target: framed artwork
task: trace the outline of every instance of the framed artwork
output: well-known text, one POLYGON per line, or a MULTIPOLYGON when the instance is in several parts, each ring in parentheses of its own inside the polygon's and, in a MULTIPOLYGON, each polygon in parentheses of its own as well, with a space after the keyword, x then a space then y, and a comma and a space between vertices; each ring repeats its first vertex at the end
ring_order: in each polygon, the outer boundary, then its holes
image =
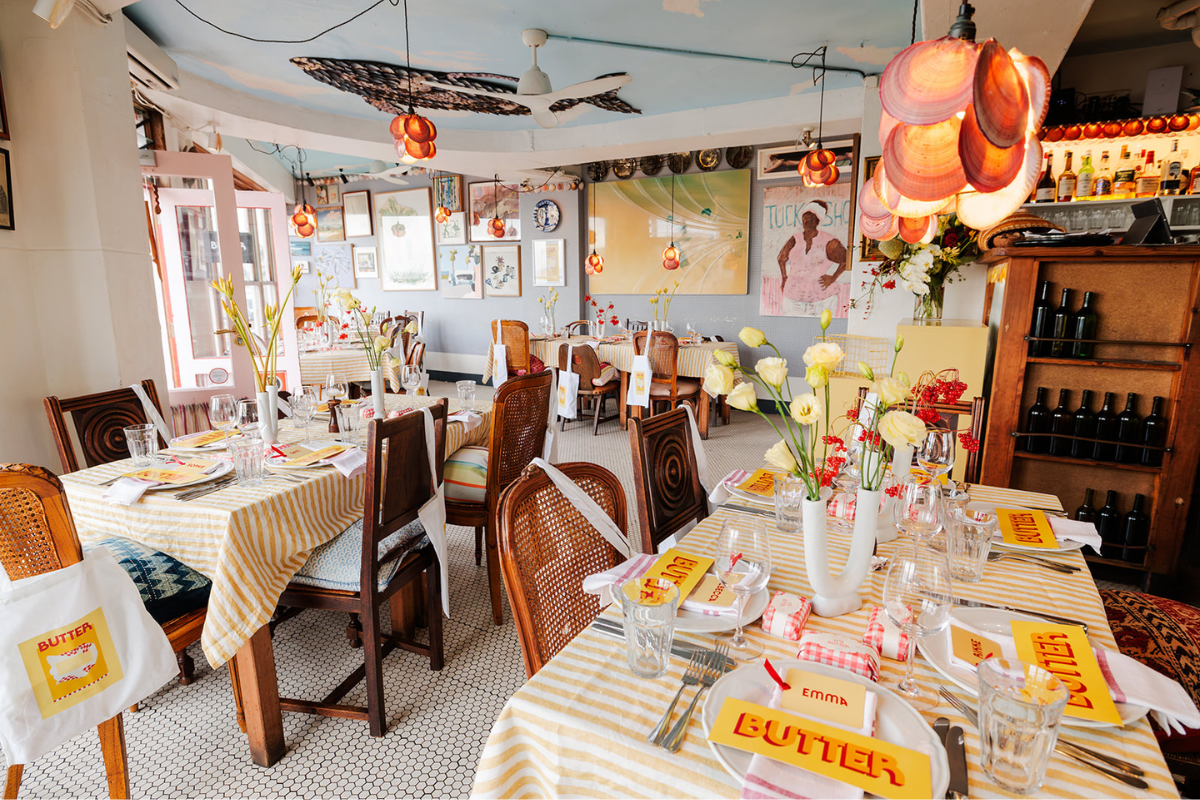
POLYGON ((308 260, 301 260, 299 261, 294 261, 293 265, 300 270, 300 274, 310 274, 311 270, 311 262, 308 260))
POLYGON ((339 184, 335 183, 329 183, 316 186, 317 202, 317 206, 325 206, 340 205, 340 191, 339 184))
POLYGON ((422 188, 375 194, 376 242, 378 250, 378 268, 382 291, 424 291, 437 289, 437 267, 434 250, 433 220, 430 188, 422 188))
POLYGON ((15 230, 11 171, 9 151, 0 149, 0 189, 0 229, 15 230))
POLYGON ((747 295, 751 176, 749 170, 728 170, 703 173, 685 173, 593 184, 595 190, 594 231, 595 249, 606 259, 603 274, 589 276, 589 287, 592 294, 619 294, 648 295, 660 289, 672 289, 679 280, 678 294, 747 295), (674 240, 681 251, 681 267, 671 272, 661 268, 662 252, 674 240), (675 200, 674 219, 671 213, 673 179, 675 200))
POLYGON ((520 244, 482 246, 485 293, 490 297, 521 297, 520 244))
MULTIPOLYGON (((759 149, 756 154, 757 158, 757 171, 756 176, 759 181, 784 180, 801 180, 797 170, 801 158, 811 150, 806 144, 759 149)), ((839 155, 836 164, 843 175, 857 169, 858 134, 841 136, 823 137, 822 144, 839 155), (841 151, 852 149, 854 156, 853 161, 841 151)))
POLYGON ((433 178, 433 183, 435 207, 442 206, 452 212, 464 211, 462 203, 463 198, 462 185, 463 179, 461 175, 441 175, 433 178))
POLYGON ((347 192, 342 194, 344 216, 345 236, 349 238, 366 237, 373 235, 371 210, 370 205, 370 192, 365 191, 347 192))
POLYGON ((435 218, 436 238, 438 245, 465 244, 467 240, 466 221, 466 211, 453 212, 444 222, 437 223, 435 218))
POLYGON ((464 245, 462 246, 439 246, 438 252, 439 278, 442 296, 449 299, 483 299, 482 262, 482 245, 464 245))
MULTIPOLYGON (((859 252, 861 261, 881 261, 886 260, 886 256, 880 251, 878 241, 860 235, 859 252)), ((865 158, 862 180, 855 183, 856 188, 860 189, 872 177, 877 166, 881 159, 880 155, 865 158)))
POLYGON ((565 239, 543 239, 533 241, 533 286, 565 286, 565 239))
POLYGON ((375 246, 360 246, 354 245, 353 249, 354 273, 356 278, 378 278, 377 251, 375 246))
POLYGON ((6 140, 10 140, 9 128, 7 120, 2 81, 0 79, 0 139, 6 140))
POLYGON ((336 244, 332 245, 319 245, 314 248, 314 265, 321 273, 334 276, 334 285, 343 288, 357 288, 352 259, 353 247, 349 244, 336 244))
POLYGON ((490 182, 468 184, 468 192, 470 201, 468 227, 471 241, 484 244, 500 241, 519 241, 521 237, 520 202, 519 186, 515 184, 507 184, 490 182), (496 217, 500 218, 505 224, 504 236, 499 237, 491 236, 489 232, 489 221, 496 217))
POLYGON ((289 243, 290 251, 290 255, 295 256, 311 256, 312 252, 312 245, 311 240, 305 239, 291 239, 289 243))
POLYGON ((346 240, 343 217, 343 211, 341 207, 317 208, 317 242, 333 242, 346 240))

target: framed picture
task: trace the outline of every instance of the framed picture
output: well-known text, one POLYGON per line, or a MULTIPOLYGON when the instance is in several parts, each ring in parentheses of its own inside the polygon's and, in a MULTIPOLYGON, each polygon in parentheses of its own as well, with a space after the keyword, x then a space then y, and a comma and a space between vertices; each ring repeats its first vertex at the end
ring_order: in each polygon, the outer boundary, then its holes
POLYGON ((533 241, 533 286, 565 286, 565 239, 544 239, 533 241))
POLYGON ((372 220, 370 205, 370 192, 365 191, 347 192, 342 194, 344 216, 345 234, 347 238, 367 237, 373 235, 372 220))
POLYGON ((294 261, 293 265, 300 270, 300 274, 310 274, 311 270, 311 262, 308 260, 301 260, 299 261, 294 261))
POLYGON ((482 245, 464 245, 462 246, 439 246, 438 251, 439 279, 442 296, 449 299, 483 299, 482 262, 482 245))
POLYGON ((430 188, 422 188, 375 194, 376 242, 378 249, 378 268, 382 291, 424 291, 437 289, 437 267, 434 250, 433 220, 430 188))
MULTIPOLYGON (((757 154, 757 179, 761 181, 782 180, 801 180, 797 170, 801 158, 811 150, 807 145, 799 144, 779 147, 758 149, 757 154)), ((858 134, 840 136, 824 137, 822 144, 839 155, 836 163, 843 177, 857 170, 858 134), (852 150, 854 155, 853 161, 848 155, 843 155, 843 150, 852 150)))
POLYGON ((375 246, 358 246, 353 246, 354 272, 356 278, 378 278, 377 252, 375 246))
MULTIPOLYGON (((881 261, 886 260, 886 256, 880 251, 878 241, 860 235, 859 251, 861 261, 881 261)), ((865 158, 862 179, 855 184, 860 190, 863 184, 874 175, 874 171, 881 159, 880 155, 865 158)))
POLYGON ((507 244, 505 245, 492 245, 483 247, 483 265, 485 292, 488 297, 521 297, 521 287, 520 244, 507 244))
POLYGON ((330 183, 316 186, 317 202, 317 206, 327 206, 340 205, 340 191, 339 184, 335 183, 330 183))
POLYGON ((333 242, 346 240, 343 219, 343 212, 341 206, 331 208, 321 208, 317 210, 317 242, 333 242))
POLYGON ((8 151, 0 149, 0 189, 0 229, 15 230, 14 215, 10 157, 8 151))
POLYGON ((463 211, 462 198, 462 184, 463 180, 461 175, 441 175, 433 178, 433 183, 435 206, 443 206, 453 213, 463 211))
POLYGON ((312 244, 311 240, 305 239, 291 239, 289 243, 290 251, 290 256, 311 256, 312 252, 312 244))
POLYGON ((9 129, 6 114, 2 81, 0 81, 0 139, 6 140, 10 140, 9 129))
POLYGON ((466 222, 466 211, 453 212, 444 222, 439 223, 435 222, 437 245, 466 244, 467 239, 466 222))
POLYGON ((344 288, 357 288, 352 259, 353 249, 351 244, 335 244, 331 245, 319 245, 314 248, 314 265, 322 274, 334 276, 334 286, 344 288))
POLYGON ((519 241, 521 237, 520 202, 519 186, 515 184, 498 184, 494 182, 481 182, 468 185, 469 203, 470 201, 468 227, 471 241, 484 244, 500 241, 519 241), (499 237, 490 235, 489 221, 497 217, 505 223, 504 235, 499 237))

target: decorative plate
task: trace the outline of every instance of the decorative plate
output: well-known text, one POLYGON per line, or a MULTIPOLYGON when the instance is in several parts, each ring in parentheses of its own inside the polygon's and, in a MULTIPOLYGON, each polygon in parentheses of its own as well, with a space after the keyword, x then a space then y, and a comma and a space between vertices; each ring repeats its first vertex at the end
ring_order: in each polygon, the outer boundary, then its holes
POLYGON ((643 173, 649 176, 657 175, 662 169, 665 163, 664 157, 660 155, 644 156, 640 160, 641 169, 643 173))
POLYGON ((554 230, 558 227, 560 220, 560 208, 557 203, 549 199, 542 199, 536 203, 533 215, 535 227, 540 231, 545 232, 550 232, 554 230))
POLYGON ((610 165, 608 161, 596 161, 588 164, 587 169, 590 180, 597 182, 602 181, 607 177, 610 165))
POLYGON ((735 169, 741 169, 747 167, 751 162, 753 155, 753 148, 749 146, 739 146, 726 149, 725 156, 727 165, 735 169))
POLYGON ((692 153, 689 151, 671 153, 667 158, 668 167, 672 172, 677 174, 686 172, 691 165, 692 161, 692 153))
POLYGON ((636 160, 631 158, 625 158, 616 160, 612 162, 612 168, 615 175, 621 179, 627 179, 631 177, 637 168, 636 160))
POLYGON ((706 149, 699 151, 696 159, 698 167, 703 171, 712 171, 720 164, 721 153, 719 149, 706 149))

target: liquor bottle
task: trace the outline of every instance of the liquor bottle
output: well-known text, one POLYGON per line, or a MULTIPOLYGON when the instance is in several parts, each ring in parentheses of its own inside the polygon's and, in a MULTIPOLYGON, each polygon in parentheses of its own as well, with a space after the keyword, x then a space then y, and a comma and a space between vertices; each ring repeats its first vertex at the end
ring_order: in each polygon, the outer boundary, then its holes
POLYGON ((1095 437, 1098 441, 1095 445, 1093 458, 1098 461, 1115 461, 1115 444, 1117 440, 1118 426, 1118 419, 1113 407, 1115 399, 1114 393, 1106 391, 1101 409, 1096 415, 1096 433, 1095 437))
POLYGON ((1186 188, 1186 194, 1190 195, 1200 193, 1200 164, 1191 168, 1188 182, 1186 188))
POLYGON ((1056 202, 1067 202, 1074 199, 1076 184, 1076 175, 1072 168, 1072 151, 1066 151, 1064 170, 1059 175, 1056 186, 1056 202))
MULTIPOLYGON (((1065 340, 1070 336, 1069 323, 1072 315, 1069 308, 1070 304, 1070 288, 1063 288, 1060 305, 1053 315, 1050 338, 1058 340, 1065 340)), ((1053 358, 1063 358, 1069 356, 1073 351, 1073 347, 1068 341, 1052 341, 1050 345, 1050 351, 1049 356, 1053 358)))
POLYGON ((1177 139, 1172 141, 1172 147, 1170 155, 1166 160, 1166 166, 1161 176, 1160 191, 1162 195, 1171 196, 1180 194, 1182 181, 1183 163, 1187 156, 1186 150, 1181 156, 1178 150, 1179 143, 1177 139))
POLYGON ((1130 159, 1127 146, 1122 146, 1121 157, 1114 175, 1113 199, 1133 198, 1136 186, 1136 174, 1134 165, 1130 159))
MULTIPOLYGON (((1045 403, 1047 388, 1038 386, 1035 402, 1028 411, 1026 421, 1026 432, 1033 434, 1044 434, 1050 432, 1050 411, 1045 403)), ((1026 451, 1032 453, 1048 453, 1050 436, 1027 436, 1026 441, 1026 451)))
POLYGON ((1121 529, 1121 515, 1117 506, 1117 493, 1112 490, 1107 490, 1105 505, 1096 514, 1095 525, 1102 539, 1101 556, 1107 558, 1122 558, 1124 541, 1121 529))
POLYGON ((1082 157, 1082 165, 1077 176, 1075 190, 1075 200, 1089 200, 1093 199, 1096 173, 1092 163, 1091 150, 1082 157))
POLYGON ((1052 174, 1053 170, 1053 153, 1047 153, 1045 159, 1045 168, 1040 179, 1035 186, 1034 195, 1034 201, 1039 203, 1044 202, 1054 202, 1056 198, 1056 184, 1052 174))
POLYGON ((1123 542, 1126 547, 1121 557, 1127 561, 1140 563, 1145 561, 1146 550, 1130 548, 1144 548, 1148 541, 1150 518, 1144 511, 1145 497, 1141 494, 1136 494, 1132 509, 1122 519, 1120 528, 1123 542))
POLYGON ((1117 440, 1115 460, 1120 463, 1140 463, 1142 448, 1135 446, 1141 443, 1141 434, 1142 418, 1136 413, 1137 393, 1129 393, 1127 397, 1127 404, 1125 408, 1117 418, 1117 440))
MULTIPOLYGON (((1034 340, 1049 336, 1052 328, 1052 322, 1053 308, 1050 302, 1050 281, 1040 281, 1038 289, 1038 293, 1033 308, 1030 335, 1034 340)), ((1031 341, 1029 345, 1029 356, 1034 357, 1041 356, 1049 352, 1049 342, 1031 341)))
POLYGON ((1135 196, 1139 198, 1153 197, 1158 194, 1161 181, 1159 169, 1154 158, 1154 151, 1150 150, 1147 153, 1142 172, 1136 181, 1135 196))
POLYGON ((1094 199, 1111 199, 1113 192, 1113 175, 1110 168, 1108 151, 1102 151, 1099 171, 1096 175, 1093 193, 1094 199))
POLYGON ((1069 410, 1067 405, 1070 395, 1070 389, 1060 389, 1060 395, 1058 404, 1051 413, 1050 429, 1054 435, 1051 439, 1049 451, 1051 455, 1062 456, 1070 456, 1072 451, 1072 438, 1075 418, 1073 413, 1069 410))
POLYGON ((1088 487, 1085 491, 1085 498, 1083 504, 1074 512, 1074 519, 1083 522, 1096 522, 1096 511, 1092 506, 1094 495, 1094 490, 1088 487))
POLYGON ((1086 389, 1081 392, 1081 403, 1074 415, 1074 422, 1073 435, 1080 438, 1073 439, 1070 455, 1076 458, 1092 459, 1095 453, 1096 443, 1092 441, 1083 441, 1079 439, 1096 439, 1096 414, 1089 409, 1092 401, 1092 390, 1086 389))
POLYGON ((1072 346, 1072 357, 1083 359, 1090 359, 1094 351, 1094 346, 1089 340, 1095 340, 1098 321, 1098 317, 1093 307, 1094 293, 1089 291, 1084 294, 1082 306, 1072 317, 1070 325, 1070 337, 1078 340, 1072 346))
POLYGON ((1156 395, 1153 399, 1151 413, 1143 420, 1141 432, 1141 443, 1148 447, 1142 451, 1141 464, 1149 466, 1161 466, 1163 458, 1163 450, 1150 448, 1163 448, 1167 442, 1168 421, 1163 414, 1165 403, 1165 398, 1156 395))

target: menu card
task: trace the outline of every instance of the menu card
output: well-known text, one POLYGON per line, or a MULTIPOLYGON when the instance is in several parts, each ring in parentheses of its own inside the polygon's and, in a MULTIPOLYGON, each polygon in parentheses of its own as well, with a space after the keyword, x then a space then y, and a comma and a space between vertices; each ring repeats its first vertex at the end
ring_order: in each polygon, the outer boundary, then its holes
POLYGON ((758 469, 735 488, 740 491, 770 499, 774 499, 774 480, 776 473, 765 469, 758 469))
POLYGON ((211 430, 176 438, 171 441, 172 446, 187 448, 198 448, 219 442, 224 440, 225 436, 224 432, 217 430, 211 430))
POLYGON ((176 485, 194 482, 205 477, 208 472, 222 462, 204 459, 192 459, 182 464, 157 467, 144 468, 127 474, 122 477, 131 477, 162 484, 176 485))
POLYGON ((650 578, 661 578, 676 584, 679 588, 680 598, 687 598, 714 562, 714 558, 689 554, 676 548, 671 548, 654 563, 643 576, 650 578))
POLYGON ((334 457, 349 449, 346 445, 336 444, 314 451, 309 451, 308 453, 290 458, 283 463, 287 466, 298 467, 309 466, 323 460, 329 459, 334 457))
POLYGON ((1037 510, 996 508, 998 523, 1005 544, 1042 548, 1055 548, 1059 547, 1054 533, 1045 514, 1037 510))

